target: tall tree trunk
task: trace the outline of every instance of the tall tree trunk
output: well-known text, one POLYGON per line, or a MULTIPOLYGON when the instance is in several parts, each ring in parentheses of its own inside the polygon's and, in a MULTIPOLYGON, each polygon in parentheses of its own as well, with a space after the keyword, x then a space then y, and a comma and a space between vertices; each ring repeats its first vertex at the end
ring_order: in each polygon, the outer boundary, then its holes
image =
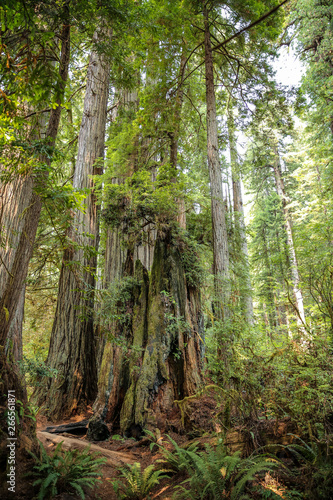
POLYGON ((248 249, 247 247, 246 232, 244 217, 243 202, 241 188, 241 179, 237 154, 237 149, 234 131, 234 126, 232 112, 230 109, 228 119, 228 128, 230 155, 232 174, 233 202, 234 218, 234 222, 236 234, 236 238, 240 240, 240 247, 242 259, 244 263, 244 272, 242 278, 241 300, 242 308, 246 320, 249 324, 253 324, 253 303, 251 294, 252 290, 249 266, 248 249))
POLYGON ((282 202, 285 226, 287 237, 287 241, 288 253, 290 261, 290 268, 293 287, 293 291, 296 303, 298 313, 297 316, 297 321, 300 326, 305 325, 305 317, 302 292, 299 285, 300 281, 299 276, 297 259, 293 240, 291 216, 287 207, 287 198, 282 175, 278 150, 276 144, 274 147, 275 160, 273 166, 277 190, 282 202))
POLYGON ((264 252, 265 266, 268 272, 267 274, 266 281, 268 281, 267 286, 267 291, 268 307, 265 308, 265 313, 268 313, 269 322, 270 330, 269 336, 272 337, 272 330, 277 329, 278 325, 278 314, 276 308, 276 300, 274 288, 273 283, 273 276, 274 276, 272 263, 270 246, 268 237, 264 228, 263 232, 264 252))
MULTIPOLYGON (((6 250, 0 257, 0 345, 4 345, 9 331, 12 320, 15 315, 23 285, 27 275, 29 261, 31 257, 42 205, 40 197, 36 194, 35 189, 42 181, 27 175, 18 177, 11 182, 3 186, 1 199, 0 216, 2 231, 2 247, 6 250)), ((60 95, 64 93, 67 77, 70 52, 70 25, 64 25, 61 35, 62 42, 59 71, 61 84, 60 95)), ((61 97, 57 103, 59 105, 51 111, 45 138, 49 140, 48 146, 54 146, 59 126, 61 111, 61 97)), ((50 164, 50 157, 42 156, 39 161, 50 164)))
MULTIPOLYGON (((180 129, 180 123, 181 113, 183 102, 183 85, 185 74, 186 55, 183 48, 181 56, 178 82, 178 86, 176 94, 174 113, 174 126, 173 130, 169 133, 170 137, 170 163, 176 173, 177 168, 178 150, 178 144, 180 129)), ((177 220, 180 227, 185 230, 186 228, 186 212, 185 201, 183 197, 177 198, 178 212, 177 220)), ((176 177, 175 180, 176 183, 176 177)))
MULTIPOLYGON (((105 56, 93 49, 90 57, 87 75, 87 82, 83 113, 78 142, 78 152, 73 182, 74 189, 90 189, 84 203, 84 211, 75 210, 71 227, 68 232, 68 238, 71 243, 64 253, 59 285, 56 311, 51 335, 49 352, 47 360, 48 365, 57 370, 57 377, 49 380, 46 387, 42 387, 35 396, 40 404, 45 404, 52 419, 56 419, 61 416, 73 414, 80 406, 93 401, 97 391, 96 353, 93 324, 95 277, 99 234, 98 229, 97 205, 92 175, 101 174, 101 168, 96 161, 104 157, 105 130, 109 82, 109 64, 105 56)), ((101 31, 96 31, 93 38, 95 44, 102 38, 109 37, 106 29, 101 27, 101 31)))
POLYGON ((228 303, 230 294, 229 271, 229 255, 225 207, 223 197, 221 168, 219 159, 216 108, 213 65, 212 51, 210 37, 209 22, 207 8, 204 6, 205 40, 205 69, 206 91, 207 121, 207 151, 210 182, 212 219, 213 239, 213 270, 215 278, 215 289, 219 304, 215 313, 223 319, 227 318, 229 315, 228 303))
MULTIPOLYGON (((2 186, 0 201, 1 246, 4 250, 0 256, 0 346, 6 346, 8 338, 16 328, 15 321, 20 331, 21 315, 23 311, 24 286, 28 271, 29 261, 31 257, 42 205, 41 198, 36 192, 45 178, 37 179, 29 175, 21 175, 2 186)), ((17 371, 17 364, 8 359, 2 347, 0 353, 0 419, 2 423, 7 421, 2 416, 7 407, 7 399, 8 391, 15 391, 16 404, 19 399, 25 407, 27 403, 27 397, 24 383, 17 371)), ((61 111, 61 99, 64 93, 67 78, 70 53, 70 23, 65 23, 61 31, 61 49, 59 69, 60 83, 60 97, 56 107, 50 113, 46 136, 49 140, 48 146, 54 146, 59 124, 61 111)), ((35 425, 31 419, 23 417, 20 421, 21 434, 17 434, 17 454, 15 458, 19 459, 19 449, 32 449, 36 446, 35 425)), ((0 449, 0 461, 7 456, 8 449, 0 449)), ((42 156, 40 161, 49 165, 51 161, 50 157, 42 156)), ((7 432, 1 423, 0 428, 1 438, 7 432)), ((64 11, 68 13, 68 6, 64 5, 64 11)), ((31 135, 34 136, 35 130, 31 130, 31 135)), ((18 354, 22 346, 18 345, 18 354)), ((7 441, 3 439, 2 442, 6 445, 7 441)))

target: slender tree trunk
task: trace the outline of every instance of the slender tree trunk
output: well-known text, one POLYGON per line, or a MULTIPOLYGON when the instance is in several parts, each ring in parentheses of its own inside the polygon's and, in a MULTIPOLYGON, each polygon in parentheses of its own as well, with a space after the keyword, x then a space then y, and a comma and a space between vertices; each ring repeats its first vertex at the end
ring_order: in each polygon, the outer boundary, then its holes
MULTIPOLYGON (((96 354, 93 323, 95 275, 96 269, 99 232, 98 228, 97 205, 92 175, 101 174, 101 168, 96 161, 104 157, 105 128, 109 82, 109 65, 104 55, 100 55, 93 48, 89 62, 84 107, 78 142, 78 153, 73 182, 74 189, 89 189, 89 193, 84 203, 84 211, 75 210, 71 227, 68 232, 68 238, 71 243, 64 253, 59 285, 56 311, 51 336, 47 363, 58 372, 57 378, 48 380, 47 387, 42 388, 36 396, 40 404, 44 403, 53 419, 72 414, 81 406, 93 401, 97 391, 96 354)), ((109 36, 103 27, 100 31, 96 31, 93 40, 96 44, 101 37, 109 36)))
POLYGON ((204 9, 205 35, 205 67, 206 89, 207 121, 207 151, 210 183, 213 238, 213 270, 215 278, 215 284, 216 294, 220 301, 220 305, 215 312, 218 317, 225 318, 229 317, 228 303, 230 294, 229 271, 229 255, 225 209, 223 197, 221 168, 219 158, 215 94, 212 51, 210 37, 208 14, 206 7, 204 9))
POLYGON ((240 247, 243 263, 244 261, 244 273, 242 277, 242 282, 244 278, 241 291, 241 301, 242 307, 246 320, 249 324, 253 324, 253 303, 251 294, 252 290, 249 266, 248 249, 247 247, 246 232, 244 217, 243 202, 241 188, 241 180, 237 154, 236 141, 234 132, 234 128, 232 112, 229 110, 228 123, 228 128, 230 155, 232 172, 233 202, 234 218, 234 222, 236 233, 236 238, 239 238, 240 242, 240 247))
POLYGON ((268 279, 267 289, 268 307, 266 305, 266 312, 268 313, 269 323, 271 331, 270 332, 270 337, 272 336, 271 333, 272 330, 277 328, 278 324, 277 319, 278 316, 276 308, 276 301, 273 284, 273 267, 271 259, 271 252, 268 238, 264 229, 263 233, 264 249, 264 256, 266 269, 268 270, 268 275, 266 279, 268 279))
MULTIPOLYGON (((180 130, 180 125, 181 111, 183 103, 183 83, 185 75, 185 71, 186 57, 183 49, 181 57, 177 92, 176 94, 174 114, 174 127, 173 131, 169 133, 171 141, 170 142, 170 163, 176 172, 177 168, 178 150, 178 142, 180 130)), ((185 230, 186 228, 186 212, 185 201, 183 197, 177 198, 178 210, 178 215, 177 220, 181 228, 185 230)))
POLYGON ((296 303, 298 313, 297 320, 298 324, 303 325, 305 324, 305 317, 302 292, 299 285, 300 280, 299 276, 297 259, 294 244, 292 230, 292 223, 288 208, 287 207, 287 198, 281 171, 279 156, 277 146, 274 147, 275 159, 273 166, 277 190, 282 202, 285 226, 287 237, 287 244, 290 263, 291 278, 293 285, 293 291, 296 303))

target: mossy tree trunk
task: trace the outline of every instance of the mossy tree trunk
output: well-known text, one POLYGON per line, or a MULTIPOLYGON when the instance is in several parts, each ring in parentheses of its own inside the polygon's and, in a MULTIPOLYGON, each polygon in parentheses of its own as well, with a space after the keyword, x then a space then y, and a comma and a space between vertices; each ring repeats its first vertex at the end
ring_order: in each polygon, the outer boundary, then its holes
POLYGON ((172 242, 170 235, 159 235, 156 241, 152 268, 150 278, 146 269, 138 259, 134 264, 131 252, 128 253, 126 264, 126 275, 134 277, 131 297, 126 302, 127 312, 131 318, 125 327, 119 322, 114 333, 115 339, 106 344, 99 381, 99 394, 94 406, 95 410, 95 420, 99 418, 110 424, 113 429, 119 429, 123 433, 129 433, 147 426, 165 428, 174 408, 174 400, 196 393, 202 381, 203 343, 203 319, 200 306, 200 296, 198 290, 187 285, 179 247, 172 242))

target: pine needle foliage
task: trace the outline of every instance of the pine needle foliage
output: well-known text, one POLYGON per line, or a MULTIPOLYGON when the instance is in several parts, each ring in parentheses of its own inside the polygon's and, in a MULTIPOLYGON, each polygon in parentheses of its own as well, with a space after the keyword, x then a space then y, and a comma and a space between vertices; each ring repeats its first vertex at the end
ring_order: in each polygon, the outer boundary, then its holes
POLYGON ((123 499, 142 500, 146 498, 149 493, 163 478, 168 477, 167 473, 168 471, 164 469, 156 470, 154 464, 149 465, 142 472, 140 463, 135 463, 132 465, 128 465, 119 469, 121 477, 125 481, 115 481, 113 484, 114 491, 119 499, 123 499))
POLYGON ((84 488, 94 488, 96 484, 101 482, 99 478, 101 466, 107 461, 104 457, 100 457, 96 454, 89 454, 89 446, 83 452, 76 449, 66 451, 62 450, 62 442, 57 445, 52 456, 48 455, 42 443, 40 443, 41 455, 40 459, 32 453, 31 454, 36 463, 31 474, 37 476, 37 480, 32 485, 41 487, 37 497, 40 500, 52 498, 59 493, 64 492, 74 492, 83 500, 85 499, 85 495, 84 488))

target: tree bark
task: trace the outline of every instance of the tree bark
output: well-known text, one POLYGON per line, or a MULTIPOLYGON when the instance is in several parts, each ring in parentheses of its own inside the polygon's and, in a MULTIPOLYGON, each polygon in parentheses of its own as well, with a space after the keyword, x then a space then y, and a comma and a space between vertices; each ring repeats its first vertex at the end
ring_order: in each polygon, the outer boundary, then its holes
MULTIPOLYGON (((177 168, 178 150, 178 144, 180 129, 180 125, 181 111, 183 103, 183 84, 185 76, 185 71, 186 57, 183 49, 181 56, 178 85, 175 102, 174 119, 174 127, 173 131, 169 133, 170 137, 170 163, 176 173, 177 168)), ((186 230, 186 212, 185 201, 183 197, 177 198, 178 212, 177 221, 182 229, 186 230)), ((176 183, 176 177, 175 180, 176 183)))
POLYGON ((95 405, 95 415, 91 425, 99 419, 105 420, 112 428, 128 434, 139 432, 145 427, 166 429, 168 425, 167 419, 172 418, 174 400, 195 393, 202 381, 203 342, 203 318, 200 307, 199 291, 187 286, 179 249, 172 244, 168 236, 160 236, 156 241, 153 264, 150 277, 139 260, 134 264, 131 252, 128 253, 125 267, 127 276, 135 277, 131 298, 127 300, 126 306, 130 319, 126 326, 121 322, 116 326, 115 334, 116 342, 106 344, 99 381, 99 393, 95 405))
MULTIPOLYGON (((100 55, 93 49, 90 58, 87 76, 87 82, 83 113, 78 142, 78 152, 73 182, 74 189, 88 189, 89 193, 84 202, 83 210, 74 210, 72 224, 68 232, 70 244, 64 253, 59 285, 56 311, 51 336, 47 364, 57 370, 57 377, 49 380, 35 396, 39 403, 44 405, 52 419, 70 415, 81 406, 93 401, 97 391, 96 353, 93 324, 95 276, 96 269, 99 232, 98 227, 97 204, 92 175, 101 174, 101 168, 96 161, 104 157, 105 130, 109 81, 109 64, 104 55, 100 55)), ((95 44, 102 37, 110 37, 105 27, 100 31, 96 31, 93 38, 95 44)))
POLYGON ((241 303, 243 313, 248 324, 253 324, 254 319, 253 314, 252 288, 249 267, 249 263, 244 216, 243 203, 241 188, 241 180, 237 154, 236 141, 234 132, 234 128, 232 112, 229 110, 228 123, 228 128, 230 155, 232 174, 233 203, 234 219, 234 224, 236 233, 236 237, 240 242, 240 247, 242 259, 244 263, 244 275, 242 276, 241 303))
POLYGON ((229 255, 226 220, 225 209, 222 186, 222 178, 218 147, 218 138, 216 110, 212 50, 210 38, 209 23, 207 8, 204 6, 205 42, 205 69, 206 91, 207 121, 207 148, 208 164, 210 180, 211 202, 213 237, 213 270, 215 278, 215 291, 221 305, 216 305, 217 310, 215 312, 219 318, 225 319, 229 317, 229 311, 228 304, 230 293, 229 270, 229 255))
MULTIPOLYGON (((17 364, 8 359, 4 351, 7 342, 16 321, 21 322, 21 314, 23 310, 24 290, 24 284, 27 276, 29 261, 31 257, 42 205, 42 200, 36 191, 47 178, 39 179, 28 174, 18 176, 3 185, 1 191, 0 208, 1 245, 3 250, 0 256, 0 392, 0 407, 1 421, 6 422, 1 416, 7 407, 7 395, 9 390, 15 391, 16 402, 21 401, 24 408, 28 402, 24 383, 18 373, 17 364)), ((64 94, 68 71, 70 52, 70 23, 65 23, 61 31, 61 49, 59 69, 60 83, 60 97, 56 107, 50 113, 46 136, 49 140, 48 145, 53 148, 56 139, 61 113, 61 98, 64 94)), ((18 434, 17 449, 17 459, 19 459, 19 449, 33 449, 37 447, 35 432, 35 424, 30 418, 22 417, 20 421, 21 434, 18 434)), ((50 157, 43 156, 38 160, 49 165, 51 161, 50 157)), ((0 428, 1 438, 7 431, 1 423, 0 428)), ((17 351, 20 356, 21 346, 21 340, 17 337, 18 343, 17 351)), ((0 450, 0 461, 2 461, 4 451, 6 456, 6 450, 0 450)), ((32 138, 36 132, 32 128, 30 132, 32 138)), ((68 5, 63 8, 68 12, 68 5)), ((7 172, 2 172, 5 178, 7 172)), ((22 328, 18 324, 18 331, 22 328)))
POLYGON ((299 285, 300 280, 299 278, 298 265, 294 243, 292 229, 292 223, 288 208, 287 207, 287 197, 282 176, 278 151, 277 146, 274 147, 275 159, 273 166, 277 192, 281 198, 285 224, 285 228, 287 236, 287 244, 290 263, 291 278, 293 286, 293 291, 296 303, 298 313, 297 317, 297 321, 300 326, 305 325, 305 316, 302 292, 299 285))
POLYGON ((7 340, 5 352, 7 357, 10 357, 17 365, 22 359, 23 352, 22 337, 23 323, 24 315, 25 293, 25 284, 24 284, 21 292, 17 306, 16 312, 11 324, 8 335, 7 340))

